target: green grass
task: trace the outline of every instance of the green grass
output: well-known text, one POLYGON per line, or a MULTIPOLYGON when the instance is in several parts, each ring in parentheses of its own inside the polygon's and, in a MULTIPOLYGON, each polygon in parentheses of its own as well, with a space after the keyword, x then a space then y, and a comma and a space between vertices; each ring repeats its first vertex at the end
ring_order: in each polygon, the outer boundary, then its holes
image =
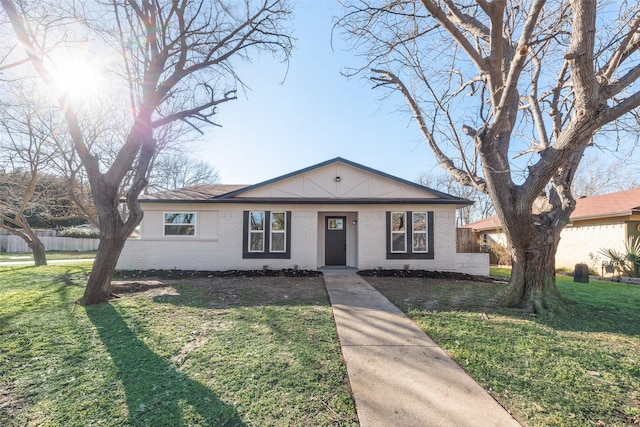
MULTIPOLYGON (((77 305, 90 267, 89 263, 40 267, 0 267, 0 426, 172 425, 258 426, 357 425, 329 305, 320 278, 297 279, 311 293, 281 295, 260 282, 279 278, 257 279, 246 285, 228 285, 227 279, 215 279, 213 288, 205 279, 192 285, 180 280, 158 285, 155 293, 132 292, 113 302, 93 307, 77 305)), ((573 283, 572 277, 558 276, 559 291, 573 302, 563 314, 541 318, 491 305, 491 298, 506 284, 422 279, 366 278, 409 315, 525 426, 640 426, 640 286, 607 282, 573 283)), ((508 270, 492 270, 493 276, 508 275, 508 270)))
POLYGON ((259 292, 239 289, 223 295, 209 287, 172 282, 170 286, 160 286, 155 294, 133 292, 107 304, 85 307, 78 304, 89 269, 89 264, 42 267, 0 267, 0 426, 61 426, 109 425, 174 426, 179 425, 258 426, 357 425, 355 411, 349 391, 330 308, 320 278, 297 279, 305 286, 317 287, 320 291, 310 298, 292 296, 281 301, 262 299, 259 292), (220 299, 232 297, 233 304, 220 304, 220 299))
MULTIPOLYGON (((79 259, 93 259, 96 255, 96 251, 88 252, 79 252, 49 251, 45 254, 47 255, 47 260, 56 260, 79 259)), ((0 262, 25 261, 33 261, 33 253, 0 253, 0 262)))
MULTIPOLYGON (((565 313, 542 319, 514 310, 499 309, 491 304, 490 297, 505 287, 505 283, 482 283, 428 280, 389 279, 375 278, 371 283, 406 312, 473 377, 484 387, 525 426, 613 426, 640 425, 640 286, 598 281, 587 284, 573 282, 571 277, 558 276, 558 286, 561 293, 572 301, 565 313)), ((509 273, 491 270, 495 277, 509 273)))

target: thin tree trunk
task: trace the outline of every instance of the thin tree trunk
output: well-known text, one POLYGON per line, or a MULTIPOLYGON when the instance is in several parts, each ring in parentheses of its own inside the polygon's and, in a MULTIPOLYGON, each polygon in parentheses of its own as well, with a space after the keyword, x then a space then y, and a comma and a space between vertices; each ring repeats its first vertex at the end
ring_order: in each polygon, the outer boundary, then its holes
POLYGON ((47 266, 46 250, 44 244, 37 238, 28 243, 29 248, 32 250, 34 258, 35 266, 47 266))
POLYGON ((45 246, 36 234, 31 228, 24 216, 22 216, 21 219, 20 224, 22 227, 22 237, 27 243, 29 247, 32 251, 34 258, 35 266, 43 266, 47 265, 46 252, 45 246))
POLYGON ((47 265, 46 250, 44 245, 33 230, 32 230, 24 217, 22 217, 18 220, 5 217, 0 215, 0 228, 22 239, 32 251, 34 258, 35 266, 43 266, 47 265), (20 228, 14 228, 6 225, 2 225, 2 221, 11 223, 20 228))

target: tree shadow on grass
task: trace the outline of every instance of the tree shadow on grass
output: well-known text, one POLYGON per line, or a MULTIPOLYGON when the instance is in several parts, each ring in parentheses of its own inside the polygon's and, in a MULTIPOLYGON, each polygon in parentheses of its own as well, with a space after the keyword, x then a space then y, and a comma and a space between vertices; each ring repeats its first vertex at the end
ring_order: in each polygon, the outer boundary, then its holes
POLYGON ((149 349, 129 327, 124 320, 110 303, 86 308, 87 315, 96 328, 119 373, 120 378, 124 386, 128 411, 128 424, 137 425, 173 426, 188 425, 204 425, 232 427, 245 425, 233 407, 224 403, 208 388, 179 371, 170 363, 149 349))
POLYGON ((589 285, 585 284, 561 284, 560 293, 570 300, 564 312, 544 315, 536 315, 524 310, 499 307, 493 298, 507 285, 496 283, 457 281, 443 281, 432 279, 378 278, 365 277, 368 282, 405 312, 414 309, 426 312, 449 311, 476 313, 480 316, 498 314, 516 319, 522 319, 544 325, 560 331, 613 333, 633 337, 640 337, 640 313, 637 309, 640 299, 640 288, 635 285, 605 284, 600 282, 589 285))

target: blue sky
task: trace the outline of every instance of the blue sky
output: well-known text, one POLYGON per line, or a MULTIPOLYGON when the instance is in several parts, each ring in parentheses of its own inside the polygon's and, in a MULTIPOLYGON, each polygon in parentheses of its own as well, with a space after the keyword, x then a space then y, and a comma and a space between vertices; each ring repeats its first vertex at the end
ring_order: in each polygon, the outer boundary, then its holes
POLYGON ((209 129, 197 146, 196 155, 217 168, 224 184, 253 184, 285 174, 338 156, 414 182, 422 172, 439 172, 432 154, 423 142, 416 125, 407 113, 398 112, 404 101, 398 96, 379 102, 384 91, 372 89, 371 82, 361 78, 348 79, 339 73, 347 67, 360 65, 360 60, 351 52, 346 52, 339 33, 334 37, 332 50, 331 39, 332 17, 341 15, 342 9, 335 0, 297 0, 295 4, 294 35, 298 40, 288 68, 265 55, 247 66, 238 69, 240 75, 251 90, 246 93, 239 92, 239 99, 220 106, 216 120, 223 127, 209 129))

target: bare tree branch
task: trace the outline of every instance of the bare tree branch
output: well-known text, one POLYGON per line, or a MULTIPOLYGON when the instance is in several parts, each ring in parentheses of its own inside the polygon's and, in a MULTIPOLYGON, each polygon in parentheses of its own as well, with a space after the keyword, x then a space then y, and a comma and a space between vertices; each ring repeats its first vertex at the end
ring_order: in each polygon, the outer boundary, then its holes
POLYGON ((360 0, 355 7, 345 0, 346 13, 340 23, 373 74, 374 88, 390 88, 401 93, 426 142, 444 169, 459 182, 482 189, 490 195, 507 237, 514 266, 511 284, 501 301, 507 305, 516 305, 542 312, 564 304, 553 283, 553 260, 560 233, 575 205, 571 185, 584 152, 596 144, 618 150, 622 134, 638 127, 640 100, 640 67, 637 63, 640 46, 638 2, 621 2, 618 19, 611 19, 614 5, 600 4, 594 0, 570 0, 562 2, 500 0, 420 1, 423 8, 416 7, 416 3, 393 1, 372 13, 369 0, 360 0), (607 139, 599 136, 604 128, 618 133, 619 138, 607 139), (430 29, 428 36, 408 37, 404 34, 418 35, 425 27, 430 29), (606 19, 595 20, 599 13, 606 13, 606 19), (478 160, 482 170, 474 170, 478 160))
MULTIPOLYGON (((121 86, 128 88, 127 106, 122 108, 124 129, 105 144, 110 155, 101 158, 87 145, 82 113, 65 93, 57 93, 57 100, 65 118, 69 133, 89 181, 100 225, 101 242, 83 300, 87 305, 104 301, 109 297, 109 282, 124 242, 143 217, 137 198, 147 185, 149 170, 159 150, 166 145, 168 136, 187 138, 191 131, 213 123, 212 118, 220 104, 234 99, 238 85, 243 84, 233 69, 237 61, 249 61, 254 53, 267 52, 287 61, 292 47, 292 39, 285 24, 291 12, 284 0, 251 0, 230 4, 222 0, 180 0, 163 2, 152 0, 112 0, 97 3, 85 8, 55 9, 62 18, 61 29, 72 22, 97 41, 101 48, 113 49, 122 63, 111 65, 111 74, 122 77, 121 86), (120 200, 126 200, 126 211, 120 211, 120 200)), ((13 0, 0 0, 11 22, 16 35, 41 79, 52 89, 56 85, 48 62, 44 61, 38 45, 39 30, 25 26, 28 10, 17 9, 13 0)), ((20 3, 21 7, 28 8, 30 4, 20 3)), ((44 21, 52 19, 45 15, 44 21)))

